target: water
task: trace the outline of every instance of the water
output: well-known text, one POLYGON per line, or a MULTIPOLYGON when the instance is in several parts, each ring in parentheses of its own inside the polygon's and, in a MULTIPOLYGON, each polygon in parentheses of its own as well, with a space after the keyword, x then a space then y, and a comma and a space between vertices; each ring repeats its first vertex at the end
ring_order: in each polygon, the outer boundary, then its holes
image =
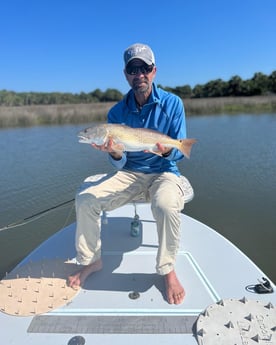
MULTIPOLYGON (((235 244, 251 258, 272 280, 276 281, 276 272, 275 268, 276 220, 275 206, 276 202, 276 115, 207 116, 187 118, 188 136, 198 138, 198 143, 194 146, 190 160, 184 160, 179 164, 181 172, 189 178, 195 190, 195 199, 184 208, 187 214, 211 226, 235 244)), ((94 174, 113 171, 105 153, 94 150, 87 145, 77 143, 76 133, 87 125, 68 125, 60 126, 38 127, 0 130, 0 155, 1 173, 0 196, 0 229, 9 224, 21 220, 73 198, 76 190, 85 177, 94 174)), ((2 276, 37 245, 65 225, 74 221, 73 202, 62 207, 55 209, 34 221, 21 226, 0 231, 0 275, 2 276)))

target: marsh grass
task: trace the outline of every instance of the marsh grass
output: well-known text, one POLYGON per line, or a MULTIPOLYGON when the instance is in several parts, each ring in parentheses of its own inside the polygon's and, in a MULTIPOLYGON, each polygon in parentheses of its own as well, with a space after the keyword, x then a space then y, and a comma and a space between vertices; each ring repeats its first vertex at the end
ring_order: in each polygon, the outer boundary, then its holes
MULTIPOLYGON (((97 121, 105 121, 108 111, 115 102, 108 102, 106 103, 74 104, 56 105, 46 105, 7 107, 0 106, 0 128, 9 127, 21 127, 45 125, 58 124, 74 124, 87 123, 97 121)), ((185 99, 184 102, 187 116, 197 115, 220 114, 251 113, 265 113, 272 112, 276 113, 276 95, 270 96, 238 97, 204 98, 206 99, 185 99)))
POLYGON ((276 113, 276 95, 272 95, 268 96, 263 96, 241 97, 225 97, 211 98, 189 99, 184 100, 187 115, 197 115, 220 114, 227 114, 248 113, 252 114, 265 113, 276 113))
POLYGON ((13 107, 0 107, 0 127, 20 127, 59 124, 70 124, 85 123, 104 120, 109 109, 115 103, 93 103, 89 104, 76 104, 54 105, 37 105, 13 107))

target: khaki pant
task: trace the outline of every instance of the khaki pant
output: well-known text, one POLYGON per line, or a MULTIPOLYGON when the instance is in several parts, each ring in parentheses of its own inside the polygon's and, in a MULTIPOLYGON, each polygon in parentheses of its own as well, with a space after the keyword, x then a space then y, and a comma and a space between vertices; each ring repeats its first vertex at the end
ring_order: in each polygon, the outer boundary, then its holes
POLYGON ((127 171, 119 171, 114 174, 103 178, 100 182, 86 188, 77 194, 76 199, 76 210, 77 220, 76 239, 77 261, 83 265, 88 265, 99 259, 101 255, 101 237, 100 239, 101 228, 100 215, 102 210, 109 211, 119 207, 133 200, 139 194, 144 193, 151 202, 151 207, 154 219, 156 220, 159 244, 156 261, 156 269, 158 274, 164 275, 173 270, 180 239, 180 213, 184 206, 184 192, 182 186, 180 177, 172 173, 167 172, 159 174, 146 174, 127 171))

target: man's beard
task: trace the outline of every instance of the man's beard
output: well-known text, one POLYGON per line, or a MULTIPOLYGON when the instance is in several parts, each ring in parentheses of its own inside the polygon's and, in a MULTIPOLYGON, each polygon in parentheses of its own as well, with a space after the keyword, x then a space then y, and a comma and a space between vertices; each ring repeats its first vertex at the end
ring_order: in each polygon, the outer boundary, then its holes
POLYGON ((150 84, 148 80, 145 80, 145 79, 141 81, 142 80, 138 80, 134 79, 132 85, 133 90, 136 92, 143 94, 147 92, 150 88, 150 84), (141 83, 142 81, 144 85, 141 85, 141 83))

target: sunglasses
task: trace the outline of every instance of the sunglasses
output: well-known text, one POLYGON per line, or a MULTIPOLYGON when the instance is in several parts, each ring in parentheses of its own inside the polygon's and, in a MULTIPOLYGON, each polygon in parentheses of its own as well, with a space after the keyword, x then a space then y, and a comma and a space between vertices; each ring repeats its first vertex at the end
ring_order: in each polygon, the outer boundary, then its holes
POLYGON ((140 66, 130 65, 131 66, 127 66, 126 69, 127 74, 132 75, 137 75, 139 73, 144 74, 148 74, 152 72, 154 66, 152 65, 144 65, 140 66))

